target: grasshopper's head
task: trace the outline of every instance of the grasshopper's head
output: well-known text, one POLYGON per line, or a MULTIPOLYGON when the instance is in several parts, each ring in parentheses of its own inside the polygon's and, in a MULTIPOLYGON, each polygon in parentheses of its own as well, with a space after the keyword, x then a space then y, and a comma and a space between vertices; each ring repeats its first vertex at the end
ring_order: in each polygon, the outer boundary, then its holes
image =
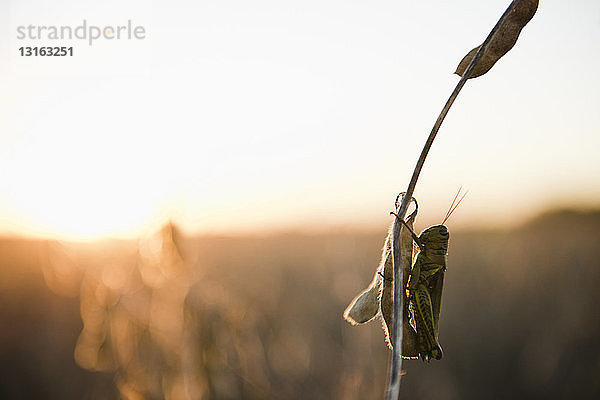
POLYGON ((444 225, 436 225, 428 228, 421 233, 420 238, 423 242, 427 243, 434 242, 447 242, 449 237, 449 233, 447 227, 444 225))
POLYGON ((436 225, 430 227, 423 231, 419 237, 420 241, 423 246, 425 251, 432 256, 435 254, 445 256, 447 252, 448 247, 449 231, 445 225, 436 225))

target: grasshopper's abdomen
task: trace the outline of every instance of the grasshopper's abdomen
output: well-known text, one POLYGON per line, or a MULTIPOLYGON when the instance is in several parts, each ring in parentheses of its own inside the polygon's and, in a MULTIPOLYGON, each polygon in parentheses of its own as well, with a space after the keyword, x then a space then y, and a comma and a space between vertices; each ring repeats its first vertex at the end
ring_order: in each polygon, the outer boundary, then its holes
POLYGON ((437 328, 434 324, 434 318, 432 308, 432 302, 428 287, 420 283, 412 296, 413 303, 414 317, 420 344, 422 350, 420 354, 422 358, 428 361, 429 358, 442 359, 442 349, 438 342, 437 333, 437 328))

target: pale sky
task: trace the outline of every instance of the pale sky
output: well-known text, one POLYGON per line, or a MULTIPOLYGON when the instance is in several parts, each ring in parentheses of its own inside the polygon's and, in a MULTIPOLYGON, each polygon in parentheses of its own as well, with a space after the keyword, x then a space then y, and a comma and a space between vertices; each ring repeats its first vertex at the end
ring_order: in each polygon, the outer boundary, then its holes
MULTIPOLYGON (((0 187, 0 233, 78 239, 108 236, 131 237, 169 218, 190 232, 249 232, 286 229, 385 228, 397 192, 405 190, 421 148, 441 108, 459 79, 453 72, 465 53, 480 44, 508 5, 509 0, 463 1, 220 0, 166 1, 14 0, 0 3, 0 187), (90 46, 85 40, 17 40, 17 26, 81 25, 83 20, 101 27, 127 24, 128 19, 145 29, 144 40, 98 40, 90 46), (74 46, 73 57, 20 57, 19 46, 74 46)), ((596 0, 544 0, 516 45, 487 75, 468 82, 438 135, 417 187, 421 226, 440 222, 459 186, 470 192, 449 223, 450 228, 513 225, 551 206, 600 207, 600 3, 596 0)))

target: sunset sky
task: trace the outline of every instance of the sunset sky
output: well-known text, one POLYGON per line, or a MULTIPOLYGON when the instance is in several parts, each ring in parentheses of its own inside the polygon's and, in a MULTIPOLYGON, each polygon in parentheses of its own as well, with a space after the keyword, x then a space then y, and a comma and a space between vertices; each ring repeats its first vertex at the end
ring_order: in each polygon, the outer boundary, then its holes
MULTIPOLYGON (((506 0, 426 1, 259 0, 167 1, 14 0, 0 3, 0 190, 0 233, 85 240, 102 236, 133 237, 171 218, 188 232, 256 232, 265 230, 350 228, 385 229, 396 193, 406 188, 415 163, 435 119, 459 78, 453 72, 464 54, 481 43, 510 2, 506 0), (17 26, 81 25, 84 18, 88 24, 104 27, 131 23, 145 27, 144 40, 98 40, 91 45, 81 40, 17 40, 17 26), (74 46, 74 57, 20 57, 19 46, 74 46)), ((440 222, 460 186, 470 192, 449 223, 451 228, 512 225, 551 207, 600 207, 600 2, 596 0, 544 0, 515 47, 486 75, 468 82, 439 133, 417 186, 421 226, 440 222)))

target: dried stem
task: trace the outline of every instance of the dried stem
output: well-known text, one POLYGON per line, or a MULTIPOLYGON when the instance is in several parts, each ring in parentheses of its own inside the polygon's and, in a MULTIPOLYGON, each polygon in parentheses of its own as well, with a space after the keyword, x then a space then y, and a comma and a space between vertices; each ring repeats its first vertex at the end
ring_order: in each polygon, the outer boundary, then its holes
MULTIPOLYGON (((396 215, 393 226, 393 249, 394 283, 403 282, 402 271, 400 235, 402 223, 398 220, 404 219, 419 176, 427 156, 440 127, 456 98, 471 75, 472 71, 486 49, 494 34, 498 29, 502 22, 513 9, 518 0, 514 0, 501 17, 487 37, 465 71, 438 117, 428 137, 414 170, 408 187, 400 205, 396 211, 396 215)), ((389 382, 386 400, 395 400, 399 399, 402 359, 402 325, 403 289, 402 284, 394 284, 394 291, 393 327, 394 337, 391 343, 394 343, 389 382)))

